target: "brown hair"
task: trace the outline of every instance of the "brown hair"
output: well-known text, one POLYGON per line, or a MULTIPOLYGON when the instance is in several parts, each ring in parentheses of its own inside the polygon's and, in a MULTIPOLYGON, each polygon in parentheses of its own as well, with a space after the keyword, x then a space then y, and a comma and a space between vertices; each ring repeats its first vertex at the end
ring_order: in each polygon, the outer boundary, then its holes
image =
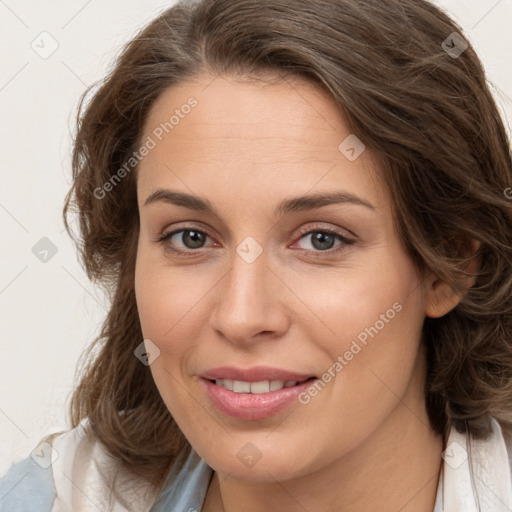
POLYGON ((125 46, 115 65, 86 106, 89 90, 81 97, 73 157, 73 184, 65 202, 64 217, 73 211, 78 214, 80 256, 89 277, 107 288, 112 302, 99 337, 86 353, 80 382, 74 392, 70 408, 72 427, 88 416, 93 433, 121 463, 153 479, 162 477, 181 447, 188 444, 163 402, 149 370, 132 353, 143 339, 134 295, 134 271, 138 232, 135 171, 99 200, 94 193, 113 177, 138 148, 140 134, 149 109, 164 90, 204 72, 257 79, 268 71, 307 79, 329 93, 340 106, 354 133, 380 156, 383 177, 392 195, 397 231, 418 268, 434 270, 439 277, 457 287, 470 255, 468 239, 480 241, 478 277, 456 308, 442 318, 424 320, 423 341, 427 347, 428 373, 424 391, 432 428, 445 436, 451 425, 483 438, 489 434, 489 417, 495 417, 503 426, 512 427, 512 204, 503 194, 512 183, 512 165, 509 141, 480 62, 471 45, 457 58, 445 52, 441 43, 453 33, 463 31, 440 10, 424 0, 205 0, 179 3, 156 18, 125 46))

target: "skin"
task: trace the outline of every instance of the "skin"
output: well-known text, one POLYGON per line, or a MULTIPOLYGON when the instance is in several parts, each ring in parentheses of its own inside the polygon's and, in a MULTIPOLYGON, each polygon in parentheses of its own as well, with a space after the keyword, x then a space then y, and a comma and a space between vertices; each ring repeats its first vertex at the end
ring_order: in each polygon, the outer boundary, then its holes
POLYGON ((328 94, 301 79, 289 78, 269 85, 204 74, 164 92, 153 106, 146 121, 141 141, 193 95, 199 103, 141 162, 136 173, 140 224, 135 281, 137 301, 144 338, 152 340, 161 353, 149 367, 165 404, 196 451, 215 470, 202 511, 231 511, 258 512, 272 510, 330 512, 334 511, 431 512, 434 505, 444 441, 430 429, 423 396, 426 362, 420 336, 424 316, 439 317, 451 310, 461 299, 433 275, 420 275, 405 250, 394 229, 390 197, 378 172, 378 158, 369 148, 351 162, 337 148, 351 132, 341 112, 328 94), (403 308, 307 405, 296 403, 272 417, 255 421, 230 418, 219 412, 206 395, 197 377, 208 368, 226 365, 245 367, 267 365, 322 376, 365 328, 372 326, 396 302, 403 308), (305 194, 343 190, 372 204, 374 209, 349 202, 275 216, 273 210, 281 200, 305 194), (145 205, 146 198, 161 187, 207 198, 218 212, 217 216, 161 201, 145 205), (351 245, 334 238, 330 245, 315 246, 311 232, 329 228, 355 240, 351 245), (262 253, 250 264, 235 249, 250 235, 261 245, 262 253), (259 462, 247 468, 236 455, 246 443, 252 443, 261 455, 259 462), (162 235, 181 228, 207 233, 203 245, 195 248, 187 230, 164 242, 155 241, 162 235), (169 247, 186 252, 185 256, 176 256, 169 247))

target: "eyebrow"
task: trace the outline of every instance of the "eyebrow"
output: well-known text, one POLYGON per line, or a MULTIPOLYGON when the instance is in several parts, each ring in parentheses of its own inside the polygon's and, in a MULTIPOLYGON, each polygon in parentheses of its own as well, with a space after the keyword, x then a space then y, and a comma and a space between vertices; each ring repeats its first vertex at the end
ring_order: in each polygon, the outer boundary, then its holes
MULTIPOLYGON (((321 193, 296 197, 283 200, 274 210, 274 216, 282 215, 293 212, 306 211, 333 204, 342 204, 347 203, 366 207, 372 210, 377 210, 371 203, 355 195, 342 191, 335 191, 337 192, 321 193)), ((148 196, 144 203, 144 206, 159 202, 163 202, 214 215, 219 217, 218 213, 210 201, 204 198, 173 190, 160 188, 148 196)))

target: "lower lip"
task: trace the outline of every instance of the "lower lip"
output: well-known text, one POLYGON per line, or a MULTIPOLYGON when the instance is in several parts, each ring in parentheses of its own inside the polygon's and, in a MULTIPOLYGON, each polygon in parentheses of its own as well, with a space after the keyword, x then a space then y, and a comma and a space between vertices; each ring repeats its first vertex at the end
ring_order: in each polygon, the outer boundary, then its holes
POLYGON ((206 392, 210 399, 222 413, 235 418, 249 420, 254 420, 267 418, 280 412, 294 403, 297 403, 299 395, 306 390, 314 383, 313 379, 306 381, 295 386, 260 394, 244 393, 236 393, 220 386, 206 379, 200 378, 201 381, 206 388, 206 392))

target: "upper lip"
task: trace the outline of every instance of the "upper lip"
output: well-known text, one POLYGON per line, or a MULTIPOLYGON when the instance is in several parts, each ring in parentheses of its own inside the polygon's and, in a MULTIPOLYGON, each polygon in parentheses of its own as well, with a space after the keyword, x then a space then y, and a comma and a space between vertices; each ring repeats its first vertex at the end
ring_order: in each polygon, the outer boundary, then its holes
POLYGON ((224 379, 228 379, 249 382, 255 382, 276 380, 283 381, 302 381, 315 376, 313 374, 301 373, 284 369, 272 367, 260 366, 249 368, 242 368, 230 366, 225 366, 210 369, 199 375, 203 378, 209 380, 224 379))

